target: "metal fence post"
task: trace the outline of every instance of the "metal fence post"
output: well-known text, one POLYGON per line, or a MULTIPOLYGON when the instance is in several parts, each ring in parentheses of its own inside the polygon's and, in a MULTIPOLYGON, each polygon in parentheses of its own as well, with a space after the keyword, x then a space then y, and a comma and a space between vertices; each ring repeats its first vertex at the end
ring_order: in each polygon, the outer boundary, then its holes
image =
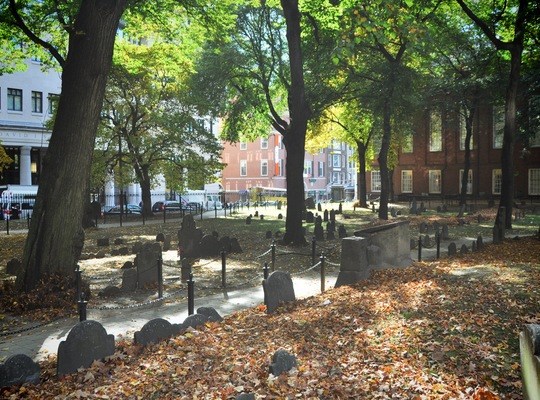
POLYGON ((312 262, 311 260, 311 266, 315 265, 316 249, 316 238, 314 235, 312 238, 311 255, 312 262))
POLYGON ((162 257, 160 256, 157 260, 157 269, 158 289, 158 298, 162 299, 163 295, 163 278, 162 261, 162 257))
POLYGON ((440 233, 436 232, 436 244, 437 248, 436 257, 438 260, 440 257, 440 241, 441 241, 440 237, 440 233))
POLYGON ((76 287, 75 300, 79 300, 81 295, 81 276, 80 265, 77 265, 76 268, 75 273, 76 287))
POLYGON ((163 205, 163 221, 165 224, 166 220, 166 207, 164 203, 163 205))
POLYGON ((264 264, 263 273, 264 279, 268 279, 269 273, 269 269, 268 264, 266 261, 264 264))
POLYGON ((325 291, 325 258, 324 253, 321 253, 320 260, 321 265, 320 268, 321 286, 321 293, 325 291))
POLYGON ((272 267, 272 271, 275 271, 276 252, 276 249, 275 240, 273 240, 271 247, 271 253, 272 267))
POLYGON ((81 322, 86 320, 87 318, 87 302, 85 299, 85 295, 83 291, 78 301, 79 321, 81 322))
POLYGON ((418 261, 421 261, 422 255, 422 240, 421 236, 419 236, 418 243, 418 261))
POLYGON ((8 215, 5 217, 6 221, 6 230, 8 236, 10 233, 9 224, 10 220, 10 216, 8 215))
POLYGON ((214 206, 215 218, 217 218, 217 205, 214 201, 214 206))
POLYGON ((188 283, 187 281, 188 287, 188 315, 193 315, 194 313, 194 284, 193 275, 194 274, 190 273, 188 283))
POLYGON ((226 286, 226 253, 225 251, 221 251, 222 269, 222 287, 225 288, 226 286))

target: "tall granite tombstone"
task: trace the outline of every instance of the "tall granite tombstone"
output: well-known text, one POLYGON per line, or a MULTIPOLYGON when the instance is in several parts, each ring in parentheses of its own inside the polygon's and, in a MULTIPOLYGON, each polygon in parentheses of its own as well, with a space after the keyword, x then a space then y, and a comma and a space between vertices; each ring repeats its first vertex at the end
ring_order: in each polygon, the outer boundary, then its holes
POLYGON ((448 256, 452 256, 456 255, 457 251, 456 243, 452 242, 448 245, 448 253, 447 251, 448 256))
POLYGON ((505 240, 505 229, 506 211, 506 207, 499 207, 498 212, 496 216, 495 223, 493 229, 493 243, 498 244, 505 240))
POLYGON ((444 240, 448 240, 450 238, 449 235, 449 231, 448 226, 447 224, 443 224, 441 230, 441 239, 444 240))
POLYGON ((296 300, 292 278, 288 272, 279 271, 275 271, 270 274, 268 278, 263 281, 264 300, 267 307, 267 313, 273 313, 282 303, 294 301, 296 300))
POLYGON ((328 222, 329 218, 329 215, 328 210, 325 209, 323 215, 323 220, 324 222, 328 222))
POLYGON ((0 388, 27 383, 38 384, 40 379, 40 368, 38 364, 34 362, 31 358, 24 354, 17 354, 9 357, 2 363, 0 363, 0 388))
POLYGON ((75 372, 80 368, 87 368, 96 360, 102 359, 113 354, 115 350, 114 335, 109 335, 100 323, 92 320, 86 320, 78 323, 71 329, 65 341, 61 341, 58 348, 57 359, 57 374, 58 376, 75 372))
POLYGON ((315 223, 314 230, 314 235, 317 241, 318 240, 324 240, 324 230, 322 226, 322 223, 317 219, 315 223))
POLYGON ((314 221, 314 216, 313 212, 309 211, 307 212, 306 213, 306 220, 305 218, 306 223, 313 223, 314 221))
POLYGON ((194 220, 192 214, 187 214, 183 217, 180 230, 178 232, 178 243, 179 251, 183 252, 186 257, 191 257, 195 255, 197 250, 196 248, 203 236, 203 232, 198 228, 197 228, 194 220))
POLYGON ((329 217, 330 221, 335 221, 336 211, 332 209, 331 211, 330 209, 329 217))
POLYGON ((322 206, 320 202, 318 203, 317 204, 317 208, 318 212, 322 212, 322 206))
POLYGON ((158 274, 157 269, 158 260, 161 256, 161 246, 159 242, 151 242, 143 244, 143 245, 140 251, 135 257, 134 264, 137 270, 137 274, 138 288, 140 288, 157 283, 158 274))
POLYGON ((367 248, 369 244, 369 240, 363 237, 357 237, 356 236, 343 238, 341 242, 341 252, 340 271, 335 286, 336 287, 353 284, 360 280, 369 278, 370 270, 368 265, 367 252, 367 248))

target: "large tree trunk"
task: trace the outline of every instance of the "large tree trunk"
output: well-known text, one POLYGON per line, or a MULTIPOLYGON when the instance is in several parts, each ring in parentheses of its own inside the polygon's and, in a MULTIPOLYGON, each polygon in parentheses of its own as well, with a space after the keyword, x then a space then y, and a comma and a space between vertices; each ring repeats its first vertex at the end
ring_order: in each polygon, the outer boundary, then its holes
POLYGON ((357 153, 359 161, 359 165, 358 180, 357 184, 359 207, 367 207, 367 198, 366 175, 366 152, 367 148, 363 142, 356 140, 357 148, 357 153))
POLYGON ((301 45, 301 34, 300 21, 301 17, 298 7, 298 0, 281 0, 287 27, 287 37, 290 67, 291 83, 288 93, 288 103, 291 122, 288 127, 284 138, 287 154, 286 174, 288 203, 286 221, 286 230, 283 241, 287 244, 302 245, 306 243, 302 228, 302 213, 304 209, 304 196, 303 175, 306 129, 310 113, 305 94, 305 89, 303 73, 303 65, 301 45))
POLYGON ((126 4, 125 0, 83 0, 79 9, 74 28, 69 39, 69 49, 62 75, 62 89, 52 135, 44 161, 44 166, 31 224, 24 251, 23 266, 17 278, 17 287, 27 291, 33 288, 42 276, 56 273, 71 277, 84 244, 84 232, 82 228, 82 220, 90 176, 92 152, 103 98, 107 75, 112 61, 113 46, 119 21, 126 4))
POLYGON ((149 166, 142 166, 139 178, 139 182, 141 189, 142 202, 143 202, 142 212, 145 217, 153 216, 152 210, 151 191, 151 181, 149 173, 149 166))
MULTIPOLYGON (((465 105, 464 107, 466 128, 465 146, 464 163, 463 177, 462 175, 460 194, 460 200, 459 202, 460 206, 466 204, 466 200, 468 183, 468 176, 471 165, 471 148, 470 144, 473 131, 473 122, 476 111, 476 107, 474 104, 468 111, 465 105)), ((476 103, 476 99, 472 100, 476 103)))
POLYGON ((378 160, 380 171, 381 187, 379 208, 378 215, 379 219, 386 220, 388 219, 388 202, 390 189, 389 186, 388 154, 390 145, 391 135, 391 115, 390 96, 386 98, 384 103, 383 116, 383 132, 381 149, 379 153, 378 160))

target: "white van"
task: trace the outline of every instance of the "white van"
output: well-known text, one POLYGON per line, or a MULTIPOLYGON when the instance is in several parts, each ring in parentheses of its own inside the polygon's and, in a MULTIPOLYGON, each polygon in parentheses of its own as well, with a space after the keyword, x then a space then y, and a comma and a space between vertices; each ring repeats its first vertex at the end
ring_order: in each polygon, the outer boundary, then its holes
POLYGON ((0 205, 1 211, 0 219, 26 219, 31 218, 37 193, 38 186, 5 185, 0 187, 0 205))

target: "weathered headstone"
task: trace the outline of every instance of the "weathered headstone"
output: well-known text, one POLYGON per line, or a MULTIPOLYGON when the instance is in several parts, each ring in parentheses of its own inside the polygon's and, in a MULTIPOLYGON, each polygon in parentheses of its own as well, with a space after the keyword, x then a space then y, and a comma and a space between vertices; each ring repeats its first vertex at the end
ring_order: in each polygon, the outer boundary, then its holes
POLYGON ((465 254, 469 253, 469 250, 466 244, 462 244, 461 248, 460 249, 460 254, 465 254))
POLYGON ((426 233, 428 229, 428 226, 426 222, 421 222, 419 225, 419 232, 422 233, 426 233))
POLYGON ((254 216, 254 217, 258 217, 259 215, 258 211, 255 211, 254 216))
POLYGON ((341 244, 342 249, 341 252, 340 271, 335 286, 336 287, 353 284, 362 279, 365 279, 369 277, 370 270, 368 266, 367 249, 369 243, 366 238, 353 236, 354 237, 347 237, 342 239, 341 244))
POLYGON ((242 253, 243 251, 241 247, 237 238, 231 238, 230 241, 231 247, 230 252, 233 253, 242 253))
POLYGON ((306 223, 313 223, 314 221, 314 216, 313 212, 309 211, 306 214, 306 223))
POLYGON ((148 285, 157 283, 157 263, 161 256, 161 245, 157 242, 144 243, 141 250, 136 256, 134 262, 137 272, 138 288, 142 288, 148 285))
POLYGON ((338 209, 337 214, 341 214, 343 213, 342 208, 343 206, 341 201, 338 206, 338 209))
POLYGON ((397 212, 395 208, 393 206, 392 208, 391 206, 390 211, 391 216, 395 218, 396 216, 397 218, 397 212))
POLYGON ((314 235, 317 241, 318 240, 324 240, 324 231, 322 225, 319 220, 316 220, 316 222, 314 228, 314 235))
POLYGON ((281 219, 279 220, 283 219, 283 216, 280 212, 278 215, 278 219, 281 219))
POLYGON ((6 273, 10 275, 17 275, 18 272, 21 267, 22 264, 20 260, 16 258, 13 258, 7 263, 6 268, 6 273))
POLYGON ((118 248, 118 254, 121 255, 129 255, 130 253, 129 248, 125 246, 118 248))
POLYGON ((264 220, 264 215, 262 214, 259 216, 260 220, 264 220))
POLYGON ((296 299, 292 280, 289 273, 280 271, 275 271, 270 274, 268 278, 263 281, 264 300, 267 307, 267 313, 272 313, 278 308, 281 303, 288 302, 297 300, 296 299))
POLYGON ((252 217, 250 214, 247 218, 246 216, 245 224, 246 222, 246 225, 250 225, 252 221, 252 217))
POLYGON ((287 372, 296 367, 297 367, 297 361, 295 356, 283 349, 278 349, 274 354, 272 358, 272 363, 269 369, 271 374, 275 376, 279 376, 282 372, 287 372))
POLYGON ((335 218, 336 214, 335 210, 331 209, 333 210, 330 210, 329 217, 330 221, 335 221, 335 218))
POLYGON ((203 256, 217 256, 219 253, 219 241, 217 237, 213 235, 204 235, 200 241, 197 247, 197 254, 203 256))
POLYGON ((457 251, 456 243, 452 242, 448 245, 448 256, 452 256, 456 255, 457 251))
POLYGON ((122 269, 129 269, 134 267, 133 262, 129 261, 126 261, 121 268, 122 269))
POLYGON ((320 212, 322 212, 322 206, 320 202, 318 203, 317 204, 317 210, 320 212))
POLYGON ((156 318, 147 322, 141 329, 142 330, 134 332, 134 343, 145 346, 152 343, 156 343, 169 338, 180 333, 180 324, 172 324, 168 321, 162 318, 156 318))
POLYGON ((193 314, 187 317, 182 324, 182 329, 186 329, 189 327, 194 328, 194 329, 205 324, 205 323, 209 321, 209 317, 206 315, 200 314, 196 313, 198 314, 193 314))
POLYGON ((449 231, 448 226, 447 224, 443 224, 441 230, 441 236, 442 240, 449 240, 449 231))
POLYGON ((161 232, 156 235, 156 239, 154 239, 158 242, 163 242, 165 241, 165 237, 164 233, 161 232))
POLYGON ((138 241, 134 243, 132 247, 132 253, 135 254, 136 254, 141 250, 143 243, 139 241, 138 241))
POLYGON ((26 355, 22 354, 16 354, 7 358, 4 363, 0 363, 0 388, 26 383, 37 384, 39 383, 40 373, 40 369, 39 365, 26 355))
POLYGON ((126 243, 125 239, 121 238, 117 238, 114 240, 114 244, 117 245, 124 245, 126 243))
POLYGON ((329 216, 328 210, 325 209, 323 215, 323 220, 324 222, 328 222, 329 216))
POLYGON ((102 259, 100 258, 105 258, 107 255, 106 251, 103 249, 100 250, 96 253, 95 258, 102 259))
POLYGON ((178 240, 178 248, 185 256, 189 257, 196 256, 198 250, 197 246, 203 236, 203 232, 198 228, 197 228, 194 220, 192 214, 186 214, 182 220, 181 227, 177 234, 178 240))
POLYGON ((61 341, 58 348, 57 359, 57 375, 62 375, 75 372, 81 367, 85 368, 90 366, 96 360, 102 359, 113 354, 115 350, 114 339, 114 335, 108 335, 105 329, 99 322, 88 320, 78 323, 71 329, 65 341, 61 341))
POLYGON ((345 225, 340 225, 338 229, 338 234, 339 238, 343 238, 347 236, 347 232, 344 226, 345 225))
POLYGON ((212 307, 199 307, 197 310, 197 314, 203 315, 207 317, 208 317, 208 321, 215 322, 221 322, 223 319, 219 313, 212 307))
POLYGON ((482 235, 478 235, 477 240, 477 249, 480 250, 484 247, 483 239, 482 235))
POLYGON ((103 237, 105 238, 98 238, 96 244, 97 242, 97 246, 100 247, 109 246, 109 238, 107 237, 103 237))
POLYGON ((122 282, 121 287, 122 291, 127 292, 132 292, 136 290, 138 286, 137 285, 137 272, 135 268, 132 268, 124 270, 122 277, 122 282))
POLYGON ((430 236, 426 234, 427 235, 422 236, 422 246, 425 247, 432 247, 431 240, 430 236))
POLYGON ((498 212, 496 216, 495 223, 493 229, 493 243, 498 244, 505 240, 505 227, 506 211, 506 207, 499 207, 498 212))

